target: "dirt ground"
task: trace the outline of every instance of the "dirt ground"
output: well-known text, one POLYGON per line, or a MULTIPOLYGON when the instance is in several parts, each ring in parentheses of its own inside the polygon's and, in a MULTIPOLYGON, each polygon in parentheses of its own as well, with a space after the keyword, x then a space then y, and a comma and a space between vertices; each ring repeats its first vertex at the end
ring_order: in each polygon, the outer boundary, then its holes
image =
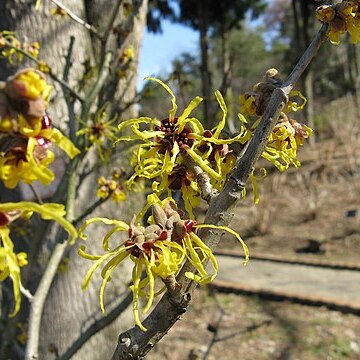
POLYGON ((360 318, 354 315, 340 313, 336 311, 293 304, 285 302, 272 302, 261 300, 255 297, 247 297, 231 294, 208 294, 206 290, 202 289, 196 292, 192 304, 182 320, 175 325, 168 334, 146 358, 153 360, 168 359, 174 360, 217 359, 268 360, 281 359, 311 360, 360 359, 360 343, 359 339, 360 323, 360 318))
MULTIPOLYGON (((230 227, 239 232, 247 243, 251 253, 287 256, 309 259, 333 260, 344 262, 359 263, 360 243, 360 142, 354 134, 344 135, 340 140, 328 139, 301 152, 302 167, 282 174, 269 169, 270 175, 260 182, 260 204, 252 205, 251 192, 239 206, 230 227)), ((285 302, 273 302, 232 294, 209 293, 209 289, 203 288, 197 290, 189 310, 170 332, 146 358, 152 360, 167 359, 171 360, 220 359, 265 360, 269 359, 310 360, 360 359, 360 317, 323 308, 298 305, 285 302)), ((221 243, 221 248, 239 248, 237 241, 225 237, 221 243)), ((259 166, 267 166, 262 161, 259 166)))

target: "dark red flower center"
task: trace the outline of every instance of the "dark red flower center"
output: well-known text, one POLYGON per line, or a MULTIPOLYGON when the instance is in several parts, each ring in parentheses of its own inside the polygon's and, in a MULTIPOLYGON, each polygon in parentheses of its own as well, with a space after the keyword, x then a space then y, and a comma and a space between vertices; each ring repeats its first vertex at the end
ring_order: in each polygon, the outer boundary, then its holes
POLYGON ((49 129, 52 125, 52 121, 50 117, 46 115, 44 115, 42 119, 42 129, 49 129))
POLYGON ((161 121, 161 125, 155 126, 155 130, 163 132, 165 134, 164 137, 160 137, 156 138, 156 142, 160 143, 161 147, 159 152, 163 154, 168 150, 171 150, 173 147, 176 141, 181 151, 185 146, 191 147, 193 143, 193 139, 191 137, 191 128, 186 127, 179 133, 176 125, 178 117, 173 119, 172 123, 168 118, 161 121))
POLYGON ((7 214, 1 211, 0 212, 0 226, 4 226, 8 224, 10 222, 8 217, 7 214))

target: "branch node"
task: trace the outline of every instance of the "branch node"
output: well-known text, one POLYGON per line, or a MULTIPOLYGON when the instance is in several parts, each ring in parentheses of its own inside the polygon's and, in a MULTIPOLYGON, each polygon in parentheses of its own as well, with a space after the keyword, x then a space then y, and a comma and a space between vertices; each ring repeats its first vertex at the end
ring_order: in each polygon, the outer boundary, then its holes
POLYGON ((176 297, 172 296, 172 294, 168 293, 167 296, 168 296, 168 300, 170 304, 176 307, 176 312, 180 315, 186 312, 188 306, 191 300, 191 295, 190 293, 186 293, 176 297))
POLYGON ((238 191, 241 191, 244 187, 245 189, 245 183, 239 179, 238 179, 232 175, 229 178, 230 181, 231 179, 238 188, 238 191))
POLYGON ((173 274, 164 279, 163 280, 163 281, 167 289, 170 296, 172 297, 176 297, 176 295, 180 293, 181 287, 181 286, 176 280, 176 278, 174 274, 173 274))
POLYGON ((125 333, 121 333, 119 336, 118 342, 119 346, 125 347, 129 349, 131 344, 131 338, 128 332, 123 332, 125 333))

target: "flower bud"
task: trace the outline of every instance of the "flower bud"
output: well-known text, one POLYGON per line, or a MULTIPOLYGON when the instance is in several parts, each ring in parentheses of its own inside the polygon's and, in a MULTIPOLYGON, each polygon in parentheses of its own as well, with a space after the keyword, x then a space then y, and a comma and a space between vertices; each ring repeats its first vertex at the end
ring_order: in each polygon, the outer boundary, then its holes
POLYGON ((16 101, 27 100, 36 100, 40 98, 47 100, 50 94, 52 87, 48 85, 45 79, 43 74, 35 69, 27 68, 17 73, 12 77, 7 80, 6 87, 5 91, 10 98, 16 101))
POLYGON ((333 6, 331 5, 321 5, 323 6, 319 6, 316 10, 316 16, 318 20, 322 22, 327 23, 333 20, 335 16, 336 12, 333 6))

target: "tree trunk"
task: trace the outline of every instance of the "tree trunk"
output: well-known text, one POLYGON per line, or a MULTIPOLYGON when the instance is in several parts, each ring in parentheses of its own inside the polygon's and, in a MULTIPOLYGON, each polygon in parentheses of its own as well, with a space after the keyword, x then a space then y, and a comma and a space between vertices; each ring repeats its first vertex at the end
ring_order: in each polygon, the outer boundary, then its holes
MULTIPOLYGON (((71 37, 75 38, 69 82, 73 87, 81 77, 84 70, 84 63, 88 61, 92 64, 101 62, 99 48, 101 44, 81 25, 68 18, 56 18, 50 15, 50 11, 54 6, 50 0, 42 0, 39 11, 35 11, 33 0, 0 1, 0 30, 9 30, 14 31, 19 40, 39 41, 41 48, 40 56, 61 78, 71 37)), ((87 291, 83 292, 80 287, 84 276, 91 264, 77 255, 78 244, 69 250, 66 256, 70 259, 68 270, 64 273, 57 276, 48 295, 43 315, 39 359, 54 359, 64 354, 69 347, 76 342, 94 321, 103 317, 99 307, 99 289, 100 277, 95 278, 87 291)), ((114 107, 131 101, 135 97, 136 88, 138 55, 146 18, 147 0, 126 1, 132 11, 129 16, 122 7, 114 24, 121 32, 117 34, 111 33, 108 44, 115 53, 128 45, 133 45, 135 52, 133 71, 112 86, 112 96, 114 107)), ((113 352, 119 332, 133 323, 132 314, 128 311, 110 326, 91 338, 72 359, 83 359, 92 360, 109 358, 113 352)), ((97 27, 102 35, 118 1, 108 0, 86 0, 80 1, 62 0, 64 5, 81 18, 97 27)), ((130 278, 130 266, 124 266, 117 271, 118 278, 113 278, 107 289, 105 297, 108 312, 129 294, 127 282, 130 278)), ((50 115, 58 127, 66 133, 68 113, 59 84, 54 84, 54 97, 49 107, 50 115)), ((81 182, 77 202, 77 210, 85 209, 95 199, 94 190, 99 173, 94 173, 81 182)), ((96 212, 102 216, 127 220, 138 207, 140 201, 130 197, 131 206, 116 206, 107 204, 96 212)), ((90 234, 87 248, 95 254, 100 252, 102 228, 98 228, 90 234)), ((2 62, 0 76, 4 78, 16 71, 2 62)), ((46 241, 44 245, 43 264, 48 260, 47 252, 51 252, 51 246, 46 241)), ((121 114, 124 118, 134 116, 136 109, 130 106, 126 114, 121 114)), ((4 343, 10 339, 2 340, 3 349, 13 345, 4 343)), ((16 359, 16 355, 10 352, 4 356, 16 359)), ((106 175, 110 169, 102 169, 106 175)), ((26 62, 21 67, 32 65, 26 62)))
MULTIPOLYGON (((294 36, 294 43, 297 44, 297 52, 302 53, 308 46, 310 42, 310 32, 312 28, 309 22, 311 18, 310 14, 314 5, 312 1, 306 2, 296 0, 292 0, 292 5, 295 31, 294 36)), ((313 87, 314 75, 312 66, 310 65, 302 75, 301 82, 302 90, 308 101, 304 111, 307 124, 314 129, 314 94, 313 87)), ((315 141, 315 137, 310 137, 308 142, 312 143, 315 141)))
POLYGON ((236 122, 234 115, 235 114, 233 93, 232 88, 232 79, 230 45, 230 31, 224 28, 220 30, 221 36, 221 41, 222 51, 221 58, 222 72, 221 70, 222 76, 220 90, 226 101, 228 106, 228 111, 227 128, 230 133, 235 133, 236 129, 236 122))
POLYGON ((206 1, 200 0, 198 3, 199 27, 200 40, 201 60, 201 74, 202 90, 202 94, 204 98, 203 102, 204 116, 204 123, 207 127, 212 126, 212 122, 210 118, 210 108, 211 86, 211 79, 209 66, 208 59, 209 61, 208 52, 208 13, 206 1))

